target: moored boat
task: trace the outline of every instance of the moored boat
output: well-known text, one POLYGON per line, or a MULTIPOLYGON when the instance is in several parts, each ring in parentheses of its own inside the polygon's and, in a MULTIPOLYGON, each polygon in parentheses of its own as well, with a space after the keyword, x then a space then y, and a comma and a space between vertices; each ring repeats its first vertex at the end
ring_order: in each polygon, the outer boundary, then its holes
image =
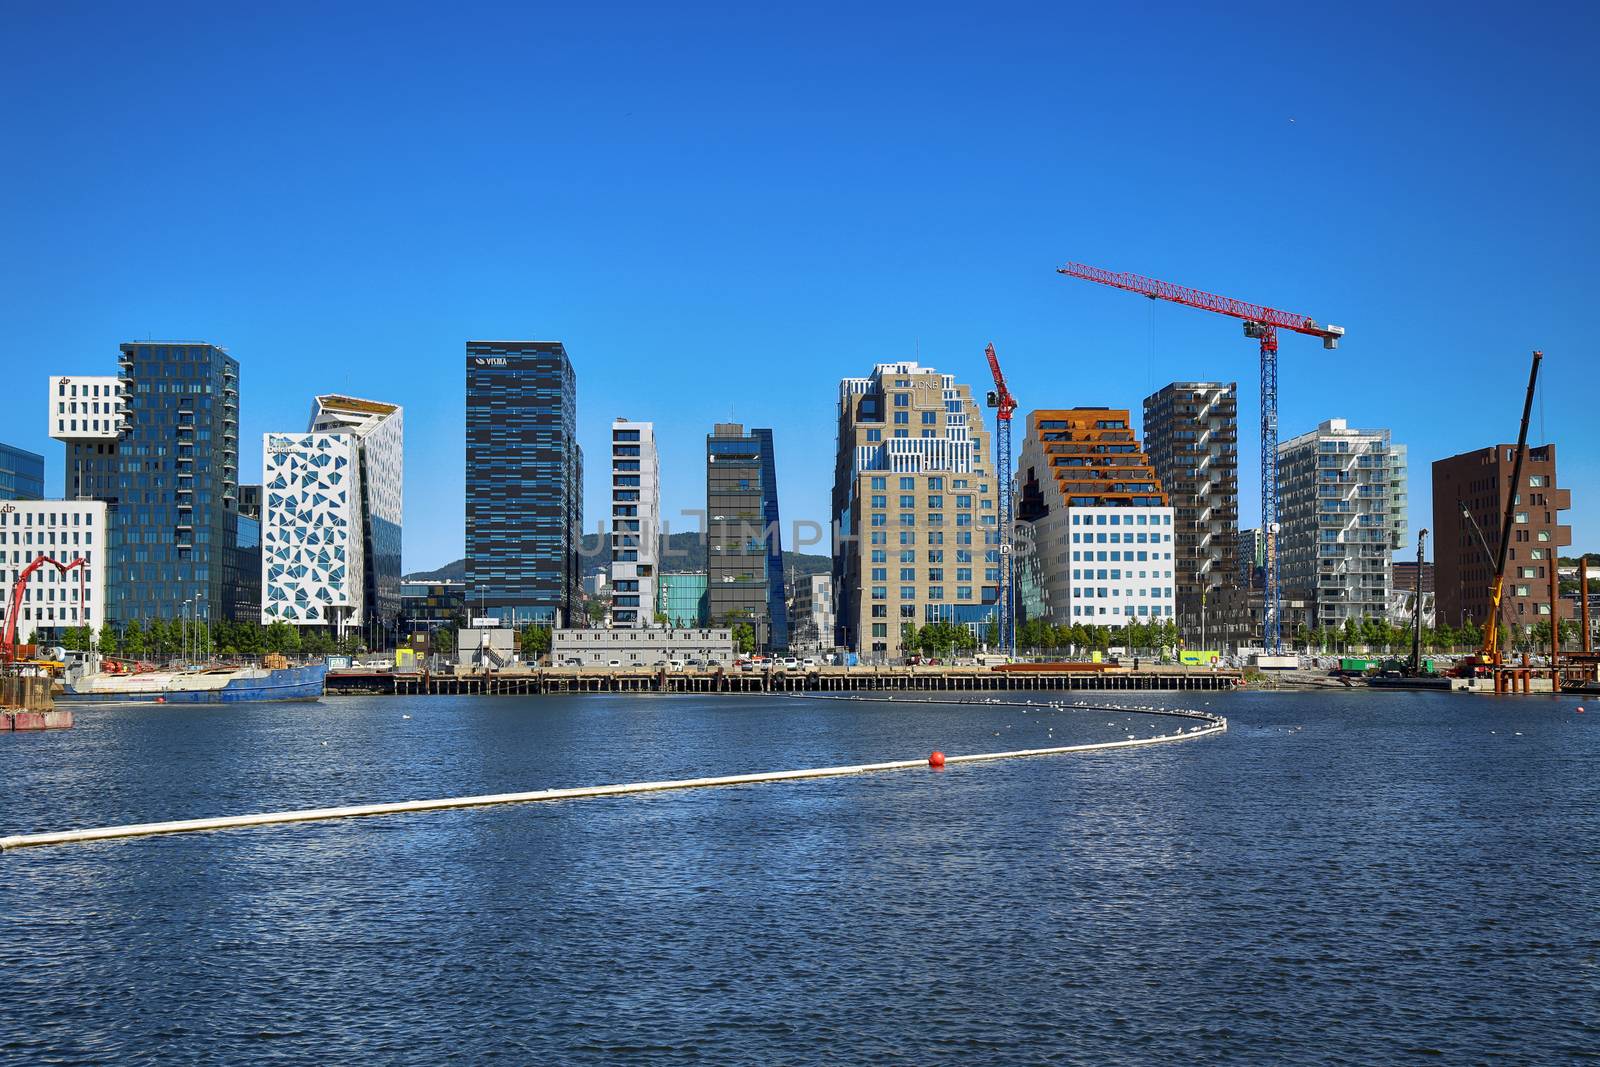
POLYGON ((128 674, 102 673, 85 674, 67 682, 57 699, 67 703, 88 702, 123 703, 131 702, 213 704, 265 701, 317 700, 323 695, 326 665, 319 662, 299 667, 267 668, 216 668, 192 671, 154 671, 128 674))

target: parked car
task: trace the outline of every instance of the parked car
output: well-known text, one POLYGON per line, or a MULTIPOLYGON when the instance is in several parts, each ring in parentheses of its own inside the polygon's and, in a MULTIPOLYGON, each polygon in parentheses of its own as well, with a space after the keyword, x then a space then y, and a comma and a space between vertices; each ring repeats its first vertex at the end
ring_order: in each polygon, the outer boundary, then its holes
POLYGON ((801 662, 802 669, 811 670, 818 668, 818 661, 813 657, 806 657, 801 662))
POLYGON ((621 667, 621 661, 617 659, 611 659, 608 663, 608 667, 621 667))

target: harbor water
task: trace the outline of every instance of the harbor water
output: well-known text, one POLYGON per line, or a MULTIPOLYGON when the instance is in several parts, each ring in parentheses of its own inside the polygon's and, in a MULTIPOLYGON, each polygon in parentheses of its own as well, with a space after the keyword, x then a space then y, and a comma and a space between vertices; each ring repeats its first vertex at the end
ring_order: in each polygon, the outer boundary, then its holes
MULTIPOLYGON (((1574 699, 1356 692, 1107 695, 1111 702, 1203 708, 1229 717, 1228 733, 1183 744, 821 780, 406 815, 22 850, 0 854, 0 1064, 17 1063, 787 1063, 999 1064, 1565 1062, 1600 1050, 1600 845, 1600 706, 1578 715, 1574 699)), ((1177 730, 1177 721, 1120 712, 999 706, 758 696, 332 698, 316 704, 83 708, 72 731, 0 735, 0 834, 348 804, 741 773, 1122 739, 1177 730)))

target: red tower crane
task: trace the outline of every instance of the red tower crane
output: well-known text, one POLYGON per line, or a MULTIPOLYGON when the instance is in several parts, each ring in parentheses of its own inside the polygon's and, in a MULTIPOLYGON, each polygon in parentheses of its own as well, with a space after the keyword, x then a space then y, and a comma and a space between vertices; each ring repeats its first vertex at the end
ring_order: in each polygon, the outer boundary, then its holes
POLYGON ((1000 523, 1000 541, 999 546, 1000 580, 998 592, 999 623, 998 628, 1000 649, 1008 653, 1014 650, 1015 628, 1015 614, 1013 572, 1013 549, 1012 472, 1011 419, 1018 405, 1008 388, 994 347, 991 343, 986 346, 986 355, 996 388, 988 393, 988 405, 996 409, 996 469, 1000 523))
POLYGON ((0 633, 0 663, 9 663, 15 661, 16 643, 15 638, 17 623, 29 579, 33 573, 45 564, 53 565, 63 575, 75 569, 80 570, 80 608, 86 604, 86 590, 87 560, 80 558, 68 563, 62 563, 48 556, 40 555, 22 570, 13 586, 5 617, 3 633, 0 633))
POLYGON ((1334 349, 1346 331, 1335 325, 1320 325, 1311 318, 1125 272, 1116 272, 1078 263, 1070 263, 1057 271, 1061 274, 1243 320, 1245 336, 1259 341, 1261 404, 1260 438, 1262 490, 1261 535, 1265 543, 1265 600, 1263 616, 1263 648, 1271 654, 1281 650, 1281 587, 1277 557, 1278 511, 1277 458, 1278 430, 1277 407, 1277 330, 1282 329, 1321 338, 1326 349, 1334 349))

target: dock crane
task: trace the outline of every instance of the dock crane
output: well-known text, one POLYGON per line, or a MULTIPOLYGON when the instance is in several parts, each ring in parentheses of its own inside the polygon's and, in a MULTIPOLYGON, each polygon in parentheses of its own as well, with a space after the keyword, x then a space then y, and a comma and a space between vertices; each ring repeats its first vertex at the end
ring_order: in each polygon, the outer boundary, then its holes
MULTIPOLYGON (((1510 489, 1503 518, 1490 591, 1490 607, 1478 656, 1480 664, 1494 668, 1501 666, 1503 652, 1499 643, 1499 623, 1508 555, 1522 483, 1521 479, 1532 407, 1539 370, 1544 354, 1537 350, 1532 353, 1530 372, 1514 455, 1510 489)), ((1556 606, 1552 603, 1552 624, 1559 626, 1556 606)), ((1552 551, 1549 565, 1554 568, 1556 561, 1552 551)), ((1477 534, 1482 542, 1481 529, 1477 534)), ((1470 512, 1463 510, 1471 520, 1470 512)))
POLYGON ((87 560, 80 558, 65 564, 49 556, 39 555, 21 571, 13 586, 5 615, 3 631, 0 631, 0 666, 16 662, 16 629, 29 579, 39 568, 47 564, 55 567, 63 576, 75 569, 79 570, 80 589, 79 606, 87 604, 86 594, 87 560))
POLYGON ((998 633, 1000 649, 1008 654, 1015 650, 1015 617, 1013 567, 1013 530, 1011 421, 1018 404, 1008 389, 994 346, 991 342, 986 347, 986 355, 996 388, 987 394, 988 406, 996 409, 996 427, 995 448, 1000 540, 999 546, 1000 580, 997 599, 999 615, 998 633))
POLYGON ((1261 534, 1265 543, 1265 596, 1262 637, 1264 650, 1271 655, 1281 651, 1281 585, 1277 558, 1278 510, 1277 461, 1278 423, 1277 331, 1281 329, 1321 338, 1325 349, 1336 349, 1345 329, 1332 325, 1320 325, 1308 316, 1298 315, 1126 272, 1115 272, 1079 263, 1069 263, 1057 272, 1068 276, 1243 320, 1244 336, 1259 341, 1261 408, 1260 437, 1262 490, 1261 534))

